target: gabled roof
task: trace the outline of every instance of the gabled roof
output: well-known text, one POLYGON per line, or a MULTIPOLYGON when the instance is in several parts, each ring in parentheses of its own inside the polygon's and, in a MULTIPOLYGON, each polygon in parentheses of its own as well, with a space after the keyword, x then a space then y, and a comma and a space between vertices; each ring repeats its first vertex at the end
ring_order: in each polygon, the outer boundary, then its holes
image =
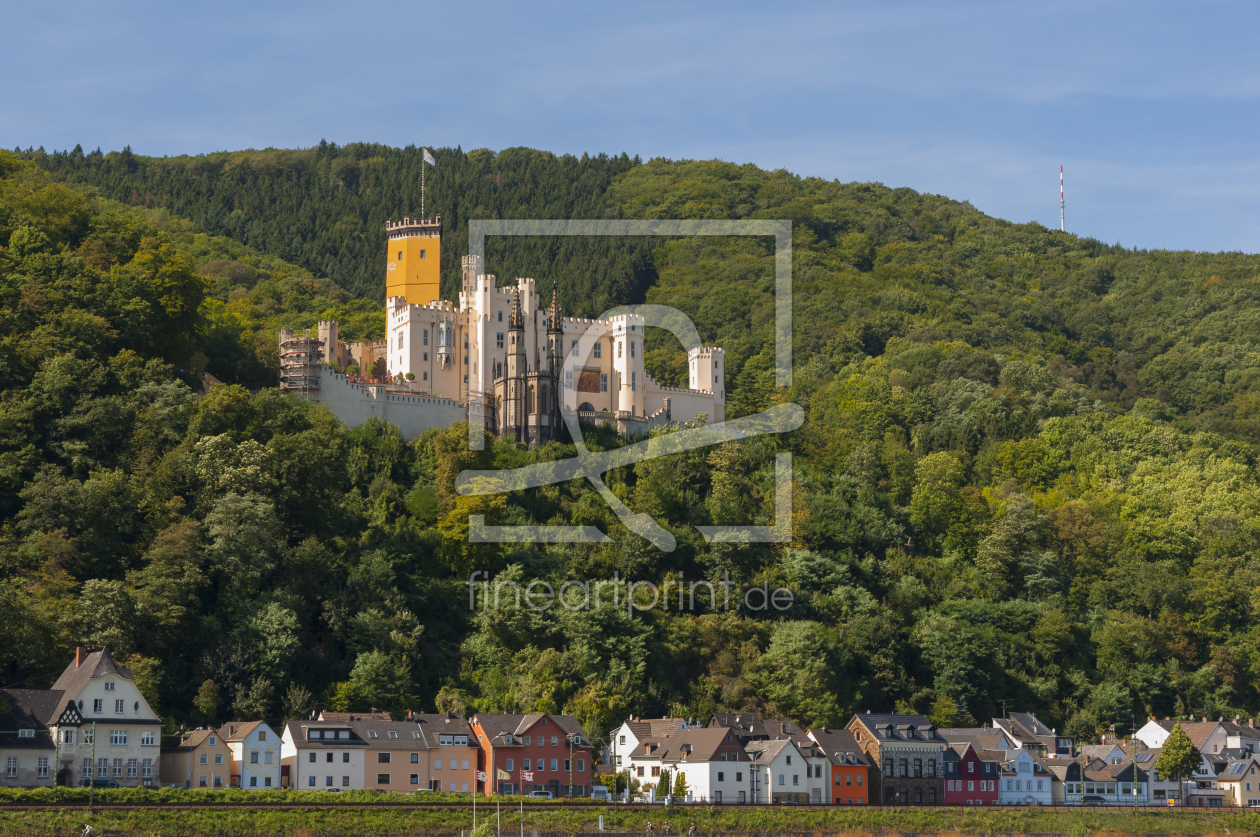
POLYGON ((47 726, 56 722, 68 699, 62 690, 0 689, 0 693, 9 704, 15 719, 22 723, 29 721, 38 726, 47 726))
POLYGON ((713 713, 709 726, 715 725, 730 728, 744 741, 768 737, 766 727, 758 713, 753 712, 713 713))
POLYGON ((342 748, 351 749, 357 749, 366 746, 367 742, 359 737, 359 731, 348 723, 293 720, 286 723, 283 735, 299 747, 317 746, 325 748, 336 749, 342 748), (347 730, 351 733, 349 738, 341 739, 309 739, 307 730, 347 730))
POLYGON ((239 741, 244 739, 250 734, 259 726, 265 723, 261 721, 254 721, 250 722, 233 722, 223 725, 219 730, 220 737, 227 741, 239 741))
POLYGON ((1238 719, 1229 721, 1220 722, 1228 735, 1260 740, 1260 730, 1253 726, 1238 719))
POLYGON ((870 766, 863 751, 851 732, 843 729, 816 728, 810 730, 811 736, 833 765, 857 765, 870 766))
POLYGON ((748 742, 743 749, 750 754, 760 753, 759 761, 763 764, 768 763, 777 757, 785 749, 789 747, 795 749, 795 745, 788 739, 778 739, 776 740, 756 740, 748 742))
POLYGON ((435 713, 433 714, 412 714, 412 722, 417 725, 423 734, 425 742, 430 746, 439 746, 438 735, 468 735, 469 744, 474 744, 476 739, 469 722, 462 716, 451 713, 435 713))
POLYGON ((83 662, 77 665, 72 661, 51 688, 65 692, 68 698, 76 698, 91 680, 112 674, 127 680, 133 679, 129 670, 117 664, 110 653, 108 647, 104 647, 99 651, 88 654, 83 662))
POLYGON ((491 747, 506 747, 521 746, 521 737, 536 724, 545 718, 558 727, 557 735, 578 734, 586 745, 591 740, 574 716, 545 713, 534 713, 529 715, 513 714, 479 714, 470 719, 486 733, 491 747), (509 743, 506 738, 510 733, 513 740, 509 743))
POLYGON ((393 719, 388 712, 353 712, 341 713, 322 710, 317 719, 321 721, 340 722, 344 723, 359 720, 378 720, 389 721, 393 719))
POLYGON ((212 735, 216 736, 216 745, 226 745, 224 738, 216 729, 198 729, 182 732, 164 739, 160 749, 164 751, 191 751, 207 743, 208 738, 212 735))
MULTIPOLYGON (((1085 780, 1121 782, 1134 782, 1134 765, 1131 760, 1120 764, 1108 764, 1096 769, 1087 769, 1083 771, 1085 780)), ((1140 783, 1147 781, 1147 772, 1138 768, 1136 782, 1140 783)))
POLYGON ((729 744, 732 749, 743 749, 738 739, 729 728, 711 726, 706 728, 684 729, 667 738, 654 740, 662 743, 666 751, 661 757, 663 762, 698 763, 713 761, 723 744, 729 744), (727 743, 728 735, 732 740, 727 743))
POLYGON ((1152 720, 1159 726, 1170 733, 1179 723, 1196 748, 1202 750, 1208 738, 1222 726, 1222 722, 1214 721, 1192 721, 1188 722, 1172 720, 1152 720))
POLYGON ((935 728, 926 717, 919 715, 906 715, 875 713, 862 713, 854 716, 850 723, 859 723, 879 739, 899 740, 934 741, 942 742, 944 740, 934 734, 935 728), (891 738, 884 732, 888 730, 892 731, 891 738))
POLYGON ((1080 755, 1088 761, 1096 758, 1104 761, 1108 761, 1108 756, 1116 752, 1122 753, 1122 755, 1126 753, 1125 749, 1117 744, 1106 744, 1094 745, 1082 745, 1079 749, 1080 755))
POLYGON ((405 749, 409 750, 428 749, 422 729, 417 723, 406 721, 356 721, 350 725, 362 740, 372 749, 405 749), (396 737, 390 737, 391 732, 396 737))
POLYGON ((1260 758, 1253 754, 1249 753, 1247 757, 1231 760, 1218 775, 1220 781, 1229 782, 1240 781, 1246 776, 1251 776, 1249 767, 1260 766, 1260 758))
POLYGON ((57 700, 62 693, 41 690, 1 689, 0 694, 10 707, 10 711, 0 716, 0 748, 15 749, 51 750, 56 749, 44 718, 55 712, 57 700), (33 732, 33 737, 19 737, 18 730, 28 730, 33 732))

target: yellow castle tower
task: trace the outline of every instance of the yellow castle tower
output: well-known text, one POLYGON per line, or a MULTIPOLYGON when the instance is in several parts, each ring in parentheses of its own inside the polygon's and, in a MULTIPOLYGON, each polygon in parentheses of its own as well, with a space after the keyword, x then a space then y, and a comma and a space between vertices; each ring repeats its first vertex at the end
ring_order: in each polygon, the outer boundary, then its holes
POLYGON ((440 298, 440 247, 441 215, 431 219, 406 217, 398 222, 387 221, 387 298, 404 296, 411 305, 423 305, 440 298))

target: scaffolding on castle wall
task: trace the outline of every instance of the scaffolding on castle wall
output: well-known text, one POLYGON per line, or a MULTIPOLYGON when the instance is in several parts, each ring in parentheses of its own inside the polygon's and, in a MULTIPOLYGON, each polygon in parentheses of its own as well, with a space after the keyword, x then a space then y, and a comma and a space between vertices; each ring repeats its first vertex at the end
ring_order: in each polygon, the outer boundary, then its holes
POLYGON ((297 394, 304 398, 308 398, 320 389, 320 368, 324 358, 323 345, 317 334, 313 336, 310 329, 303 330, 299 333, 286 329, 281 332, 279 344, 279 389, 284 392, 297 394))

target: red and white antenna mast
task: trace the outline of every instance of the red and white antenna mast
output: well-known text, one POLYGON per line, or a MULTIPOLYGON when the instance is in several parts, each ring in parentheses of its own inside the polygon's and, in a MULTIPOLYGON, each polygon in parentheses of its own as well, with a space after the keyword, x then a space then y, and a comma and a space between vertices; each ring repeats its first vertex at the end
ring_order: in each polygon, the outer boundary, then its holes
POLYGON ((1063 167, 1061 164, 1060 169, 1060 203, 1061 225, 1061 231, 1065 231, 1064 198, 1063 171, 1063 167))

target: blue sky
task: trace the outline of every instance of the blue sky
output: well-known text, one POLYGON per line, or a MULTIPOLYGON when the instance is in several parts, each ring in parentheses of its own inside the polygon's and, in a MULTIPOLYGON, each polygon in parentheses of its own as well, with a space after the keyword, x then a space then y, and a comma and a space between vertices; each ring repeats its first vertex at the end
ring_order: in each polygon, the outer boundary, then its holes
POLYGON ((6 10, 7 39, 0 61, 7 82, 0 100, 0 146, 115 149, 127 144, 144 154, 191 154, 223 149, 310 146, 320 139, 498 149, 523 145, 558 152, 609 152, 680 158, 718 158, 842 181, 871 180, 946 195, 1006 219, 1058 225, 1058 165, 1066 166, 1068 231, 1130 246, 1260 252, 1260 5, 1248 2, 880 3, 324 3, 82 3, 57 4, 11 4, 6 10))

